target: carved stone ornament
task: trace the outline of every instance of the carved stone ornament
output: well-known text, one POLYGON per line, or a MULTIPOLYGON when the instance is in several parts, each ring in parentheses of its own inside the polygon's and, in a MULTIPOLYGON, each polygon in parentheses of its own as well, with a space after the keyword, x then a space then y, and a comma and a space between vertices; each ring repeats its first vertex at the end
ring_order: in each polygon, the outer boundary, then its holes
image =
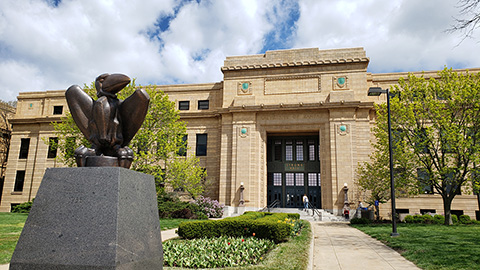
POLYGON ((333 78, 333 82, 334 90, 348 90, 348 77, 346 76, 334 76, 333 78))
POLYGON ((252 93, 251 90, 251 82, 239 82, 237 86, 237 94, 240 95, 248 95, 252 93))
POLYGON ((342 124, 337 124, 337 132, 340 136, 344 136, 350 133, 350 125, 348 124, 340 123, 342 124))
POLYGON ((146 91, 142 89, 137 89, 133 94, 123 101, 118 99, 116 95, 121 90, 130 83, 130 78, 122 74, 102 74, 96 78, 95 84, 98 99, 95 100, 89 96, 77 85, 73 85, 66 90, 66 97, 68 106, 75 122, 83 134, 91 144, 91 148, 81 146, 75 150, 75 154, 76 162, 78 167, 119 167, 130 168, 134 155, 132 150, 127 146, 141 126, 146 116, 150 99, 146 91))

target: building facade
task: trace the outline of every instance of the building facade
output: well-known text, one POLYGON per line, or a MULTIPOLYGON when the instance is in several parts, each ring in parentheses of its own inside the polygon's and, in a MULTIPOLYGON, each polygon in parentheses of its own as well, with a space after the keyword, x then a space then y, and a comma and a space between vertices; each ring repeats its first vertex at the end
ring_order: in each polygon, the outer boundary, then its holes
MULTIPOLYGON (((207 195, 228 206, 227 214, 245 210, 254 210, 262 208, 277 200, 280 207, 300 207, 302 195, 307 194, 315 206, 340 215, 344 204, 345 185, 348 189, 350 208, 357 208, 356 202, 364 197, 355 185, 355 171, 359 162, 367 161, 371 151, 372 127, 375 122, 374 104, 385 102, 385 97, 368 97, 367 93, 368 87, 377 86, 387 88, 396 83, 400 77, 407 77, 406 73, 373 74, 366 71, 370 60, 363 48, 333 50, 303 49, 271 51, 258 55, 227 57, 221 70, 224 76, 222 82, 206 84, 172 85, 159 86, 177 106, 182 120, 187 123, 188 155, 196 155, 200 160, 201 166, 207 169, 207 195)), ((49 122, 60 119, 67 109, 63 91, 49 91, 40 93, 21 93, 18 98, 17 114, 11 119, 13 125, 12 148, 6 175, 6 180, 0 211, 9 211, 11 206, 34 198, 46 167, 64 166, 55 161, 54 154, 49 151, 48 141, 56 137, 49 122)), ((411 198, 397 198, 397 206, 401 212, 418 213, 428 211, 443 213, 442 200, 437 194, 422 195, 411 198)), ((474 217, 479 205, 475 195, 460 195, 455 198, 452 208, 474 217)), ((389 218, 390 206, 386 204, 381 206, 381 215, 389 218)), ((436 76, 437 72, 425 72, 423 76, 436 76)))

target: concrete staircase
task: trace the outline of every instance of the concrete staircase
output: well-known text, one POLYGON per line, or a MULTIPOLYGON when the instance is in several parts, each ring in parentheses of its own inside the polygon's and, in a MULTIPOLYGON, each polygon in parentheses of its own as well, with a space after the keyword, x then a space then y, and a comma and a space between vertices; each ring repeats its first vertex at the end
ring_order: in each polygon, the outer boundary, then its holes
POLYGON ((308 209, 308 211, 304 211, 303 209, 295 208, 270 208, 270 212, 281 213, 296 213, 300 214, 300 219, 311 221, 335 222, 344 222, 348 221, 342 216, 337 216, 322 209, 317 209, 317 211, 316 212, 312 214, 312 209, 308 209), (317 214, 318 211, 320 215, 317 214))

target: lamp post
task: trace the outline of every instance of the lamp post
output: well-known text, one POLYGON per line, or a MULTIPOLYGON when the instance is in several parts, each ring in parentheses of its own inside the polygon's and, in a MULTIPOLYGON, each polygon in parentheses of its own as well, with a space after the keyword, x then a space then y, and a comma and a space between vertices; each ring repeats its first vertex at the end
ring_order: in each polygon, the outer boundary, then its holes
POLYGON ((393 159, 392 140, 391 121, 390 100, 390 96, 389 89, 383 89, 380 87, 370 87, 368 90, 368 96, 379 96, 385 92, 387 96, 387 104, 388 126, 389 150, 389 164, 390 174, 391 196, 392 220, 392 231, 391 236, 398 236, 397 229, 396 219, 395 196, 394 180, 393 171, 393 159))

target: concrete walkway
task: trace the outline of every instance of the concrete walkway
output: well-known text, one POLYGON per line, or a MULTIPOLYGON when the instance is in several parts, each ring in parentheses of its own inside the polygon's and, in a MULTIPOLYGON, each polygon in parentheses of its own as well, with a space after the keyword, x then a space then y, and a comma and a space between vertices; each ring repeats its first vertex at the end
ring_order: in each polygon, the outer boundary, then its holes
MULTIPOLYGON (((387 270, 391 269, 400 270, 407 270, 420 269, 409 261, 403 258, 400 254, 376 240, 372 238, 360 231, 347 225, 347 223, 337 222, 322 222, 310 221, 313 233, 312 243, 310 251, 310 258, 309 269, 316 270, 326 269, 331 270, 348 270, 352 269, 359 270, 365 269, 372 270, 387 270)), ((179 236, 175 232, 176 229, 162 231, 162 241, 174 238, 179 236)), ((8 264, 6 265, 0 265, 0 270, 8 270, 8 264)))
POLYGON ((407 260, 394 250, 386 246, 379 241, 354 228, 350 227, 346 222, 320 222, 310 221, 312 226, 313 234, 312 242, 313 246, 311 250, 309 269, 348 270, 352 269, 359 270, 363 269, 374 270, 376 269, 381 270, 396 269, 407 270, 420 269, 411 262, 407 260))

